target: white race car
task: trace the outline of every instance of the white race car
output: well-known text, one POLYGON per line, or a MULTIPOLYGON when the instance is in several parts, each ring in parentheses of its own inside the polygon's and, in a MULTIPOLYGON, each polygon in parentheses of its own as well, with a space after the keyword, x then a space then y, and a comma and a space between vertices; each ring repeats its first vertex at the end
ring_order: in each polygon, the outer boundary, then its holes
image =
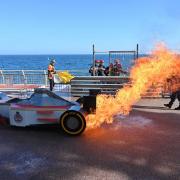
POLYGON ((52 92, 45 89, 35 89, 34 93, 32 94, 30 98, 24 99, 18 99, 4 100, 6 101, 1 100, 0 107, 0 117, 5 119, 9 119, 9 124, 12 126, 24 127, 28 126, 44 124, 58 124, 62 128, 64 132, 70 135, 77 135, 82 134, 86 127, 85 112, 79 103, 66 100, 52 92))

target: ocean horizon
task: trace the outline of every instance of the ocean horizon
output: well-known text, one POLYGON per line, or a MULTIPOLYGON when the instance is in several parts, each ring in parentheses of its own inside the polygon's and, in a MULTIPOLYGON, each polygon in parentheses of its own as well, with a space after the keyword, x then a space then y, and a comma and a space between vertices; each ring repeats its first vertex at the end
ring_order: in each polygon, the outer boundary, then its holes
MULTIPOLYGON (((58 70, 77 70, 84 71, 87 76, 89 68, 92 64, 93 60, 93 55, 91 54, 47 54, 39 55, 41 54, 27 55, 20 54, 18 55, 0 55, 0 70, 46 70, 48 65, 51 58, 55 58, 56 60, 55 68, 58 70)), ((132 55, 125 55, 127 56, 119 55, 114 55, 114 57, 112 57, 112 61, 117 58, 120 58, 121 60, 122 65, 125 70, 129 69, 132 65, 134 61, 132 55)), ((104 65, 107 66, 109 65, 109 55, 99 54, 97 56, 96 54, 96 59, 103 59, 104 61, 104 65)), ((141 54, 140 56, 145 56, 141 54)))

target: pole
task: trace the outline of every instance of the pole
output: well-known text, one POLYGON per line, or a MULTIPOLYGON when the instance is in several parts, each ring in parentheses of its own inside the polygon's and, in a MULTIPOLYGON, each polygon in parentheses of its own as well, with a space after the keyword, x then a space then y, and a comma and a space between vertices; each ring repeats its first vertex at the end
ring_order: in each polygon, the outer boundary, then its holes
POLYGON ((93 76, 95 76, 95 47, 93 43, 93 76))
POLYGON ((139 57, 139 44, 137 44, 136 51, 136 59, 140 58, 139 57))
POLYGON ((109 66, 111 62, 111 55, 109 50, 109 66))

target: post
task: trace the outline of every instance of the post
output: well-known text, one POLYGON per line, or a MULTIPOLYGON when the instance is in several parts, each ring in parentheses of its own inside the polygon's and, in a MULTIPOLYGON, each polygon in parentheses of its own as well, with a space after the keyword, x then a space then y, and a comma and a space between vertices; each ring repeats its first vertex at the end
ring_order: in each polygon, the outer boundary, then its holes
POLYGON ((26 79, 25 73, 24 70, 22 70, 23 82, 25 86, 27 84, 26 79))
POLYGON ((140 58, 139 57, 139 45, 137 43, 136 52, 136 59, 140 58))
POLYGON ((48 85, 47 78, 47 74, 45 69, 44 72, 44 79, 45 81, 44 80, 45 83, 46 88, 48 85))
POLYGON ((111 54, 109 50, 109 66, 111 62, 111 54))
POLYGON ((5 79, 3 74, 3 70, 0 70, 2 77, 2 84, 5 84, 5 79))
POLYGON ((93 76, 95 76, 95 47, 93 43, 93 76))

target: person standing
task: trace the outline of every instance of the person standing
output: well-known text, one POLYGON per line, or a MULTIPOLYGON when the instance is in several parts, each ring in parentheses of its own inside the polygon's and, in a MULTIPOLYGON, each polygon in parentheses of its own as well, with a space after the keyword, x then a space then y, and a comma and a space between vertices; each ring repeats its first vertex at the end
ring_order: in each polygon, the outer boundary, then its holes
POLYGON ((180 90, 176 90, 178 91, 173 92, 170 97, 170 102, 167 104, 165 104, 163 105, 169 108, 171 108, 176 99, 177 98, 179 102, 179 106, 174 109, 176 110, 180 110, 180 90))
POLYGON ((104 60, 100 60, 100 63, 98 67, 98 76, 104 76, 105 75, 104 72, 105 71, 104 60))
POLYGON ((171 108, 176 99, 178 99, 179 103, 179 106, 174 109, 176 110, 180 110, 180 86, 179 82, 180 84, 179 80, 180 82, 180 77, 178 77, 172 76, 170 80, 169 78, 168 81, 170 84, 169 84, 171 88, 171 93, 170 100, 168 104, 165 104, 163 105, 169 108, 171 108))
POLYGON ((54 87, 55 84, 54 81, 55 67, 54 66, 56 61, 54 60, 56 59, 52 59, 50 62, 50 64, 48 66, 48 77, 50 85, 50 91, 52 91, 54 87))
POLYGON ((114 76, 119 76, 122 74, 120 73, 127 74, 127 72, 122 69, 122 66, 120 62, 120 59, 115 59, 113 68, 114 74, 114 76))
POLYGON ((109 68, 109 76, 114 76, 114 70, 113 67, 114 69, 113 63, 110 63, 109 68))
POLYGON ((99 60, 95 60, 95 66, 92 65, 89 70, 89 72, 91 75, 92 76, 97 76, 98 74, 98 68, 99 60))
POLYGON ((113 63, 109 63, 111 64, 105 68, 104 74, 107 76, 113 76, 114 75, 113 68, 113 63))

